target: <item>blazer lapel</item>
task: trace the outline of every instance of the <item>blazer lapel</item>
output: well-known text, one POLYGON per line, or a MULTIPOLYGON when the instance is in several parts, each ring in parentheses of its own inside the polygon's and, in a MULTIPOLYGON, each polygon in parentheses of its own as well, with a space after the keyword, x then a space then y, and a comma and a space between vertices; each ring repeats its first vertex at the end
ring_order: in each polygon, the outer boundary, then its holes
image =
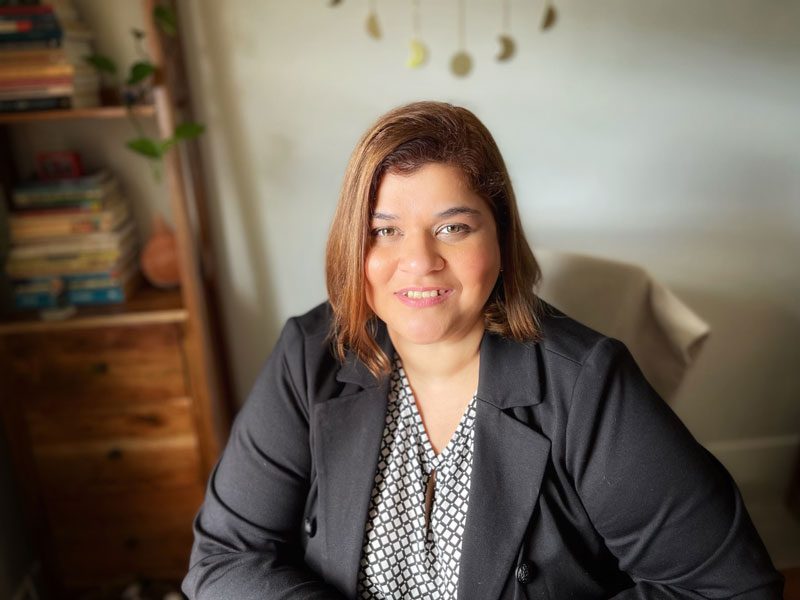
POLYGON ((536 344, 521 344, 486 333, 481 348, 481 363, 474 437, 473 462, 468 510, 462 546, 458 593, 459 600, 477 599, 493 600, 499 597, 508 578, 515 566, 514 562, 536 505, 550 450, 550 441, 535 430, 506 413, 505 409, 536 404, 541 401, 538 348, 536 344))
MULTIPOLYGON (((344 390, 353 392, 320 403, 314 416, 315 422, 319 487, 319 509, 324 523, 325 568, 326 579, 348 597, 355 597, 359 567, 368 509, 376 471, 388 403, 389 378, 378 380, 351 353, 337 375, 337 380, 346 384, 344 390)), ((390 340, 383 327, 375 337, 390 359, 393 353, 390 340)))

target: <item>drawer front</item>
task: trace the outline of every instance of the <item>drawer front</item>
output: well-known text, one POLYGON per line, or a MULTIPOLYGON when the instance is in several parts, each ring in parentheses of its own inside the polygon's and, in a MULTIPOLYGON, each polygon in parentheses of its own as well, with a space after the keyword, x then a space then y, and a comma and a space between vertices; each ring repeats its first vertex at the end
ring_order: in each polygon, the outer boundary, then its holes
POLYGON ((60 577, 67 586, 95 585, 99 583, 126 582, 141 576, 157 579, 181 579, 188 569, 192 540, 192 520, 202 502, 203 490, 200 485, 165 491, 133 489, 124 492, 84 496, 52 503, 48 510, 60 577))
POLYGON ((33 448, 34 462, 45 497, 50 498, 71 497, 88 493, 111 493, 133 488, 156 490, 198 485, 202 481, 200 457, 196 437, 187 434, 153 439, 122 438, 117 440, 102 440, 77 443, 40 445, 33 448))
POLYGON ((72 406, 79 404, 96 404, 187 396, 179 328, 173 324, 119 327, 4 336, 3 344, 9 369, 10 394, 18 394, 28 403, 41 403, 49 406, 68 403, 72 406))
POLYGON ((32 445, 38 447, 93 441, 114 440, 123 438, 152 439, 190 434, 194 431, 191 410, 191 400, 187 398, 171 398, 160 402, 110 403, 97 406, 75 408, 68 405, 44 406, 37 404, 25 407, 24 415, 32 445))

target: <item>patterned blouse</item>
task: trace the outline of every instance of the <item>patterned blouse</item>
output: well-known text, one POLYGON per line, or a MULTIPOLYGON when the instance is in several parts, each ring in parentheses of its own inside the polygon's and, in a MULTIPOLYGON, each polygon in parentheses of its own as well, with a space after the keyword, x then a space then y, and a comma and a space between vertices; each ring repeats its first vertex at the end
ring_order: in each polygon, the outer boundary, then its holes
POLYGON ((475 410, 475 396, 469 404, 451 439, 438 456, 432 448, 399 357, 395 357, 388 401, 388 408, 377 470, 369 508, 358 581, 358 597, 363 600, 411 600, 416 599, 447 600, 456 599, 463 533, 467 512, 472 465, 475 410))

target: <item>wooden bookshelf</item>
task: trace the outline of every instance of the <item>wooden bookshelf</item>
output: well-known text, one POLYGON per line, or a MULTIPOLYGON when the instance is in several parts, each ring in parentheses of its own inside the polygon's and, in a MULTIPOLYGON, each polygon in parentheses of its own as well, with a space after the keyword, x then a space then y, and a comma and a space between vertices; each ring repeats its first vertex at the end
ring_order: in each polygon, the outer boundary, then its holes
POLYGON ((167 323, 182 323, 188 319, 188 311, 182 306, 180 290, 163 291, 143 284, 128 302, 112 305, 80 307, 75 315, 61 321, 44 321, 39 318, 39 310, 19 311, 0 322, 0 335, 53 331, 99 327, 109 327, 129 325, 167 323))
POLYGON ((123 106, 106 106, 86 108, 38 111, 0 113, 0 124, 7 124, 31 122, 64 121, 94 119, 119 119, 126 118, 129 112, 138 117, 144 117, 148 118, 156 116, 155 105, 140 105, 130 108, 123 106))
MULTIPOLYGON (((163 173, 167 184, 162 203, 172 217, 180 276, 180 289, 164 291, 142 284, 124 304, 78 308, 76 314, 62 321, 42 321, 37 310, 0 315, 0 426, 7 439, 17 481, 51 597, 66 600, 79 597, 83 590, 100 590, 142 579, 177 581, 185 574, 190 553, 192 519, 202 499, 207 478, 226 440, 233 414, 224 339, 220 323, 213 261, 199 152, 195 140, 175 145, 163 159, 163 173)), ((152 18, 155 5, 179 6, 174 0, 140 0, 145 22, 148 55, 157 67, 153 90, 153 104, 132 108, 134 116, 154 119, 150 124, 162 140, 172 136, 176 123, 193 120, 180 38, 161 35, 152 18)), ((14 127, 34 122, 57 138, 76 120, 96 137, 81 137, 88 152, 106 135, 121 135, 113 121, 127 118, 129 109, 121 105, 91 108, 0 114, 0 176, 8 189, 26 174, 14 171, 14 127)), ((131 163, 145 159, 130 153, 131 163)))

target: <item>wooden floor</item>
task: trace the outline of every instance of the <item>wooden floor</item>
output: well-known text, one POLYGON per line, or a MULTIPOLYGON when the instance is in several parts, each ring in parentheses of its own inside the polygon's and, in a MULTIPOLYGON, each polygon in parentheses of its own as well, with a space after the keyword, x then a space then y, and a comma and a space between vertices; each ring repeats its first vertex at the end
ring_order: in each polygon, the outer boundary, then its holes
POLYGON ((800 568, 794 568, 792 569, 784 570, 783 573, 786 578, 786 582, 784 592, 784 600, 800 600, 800 568))

